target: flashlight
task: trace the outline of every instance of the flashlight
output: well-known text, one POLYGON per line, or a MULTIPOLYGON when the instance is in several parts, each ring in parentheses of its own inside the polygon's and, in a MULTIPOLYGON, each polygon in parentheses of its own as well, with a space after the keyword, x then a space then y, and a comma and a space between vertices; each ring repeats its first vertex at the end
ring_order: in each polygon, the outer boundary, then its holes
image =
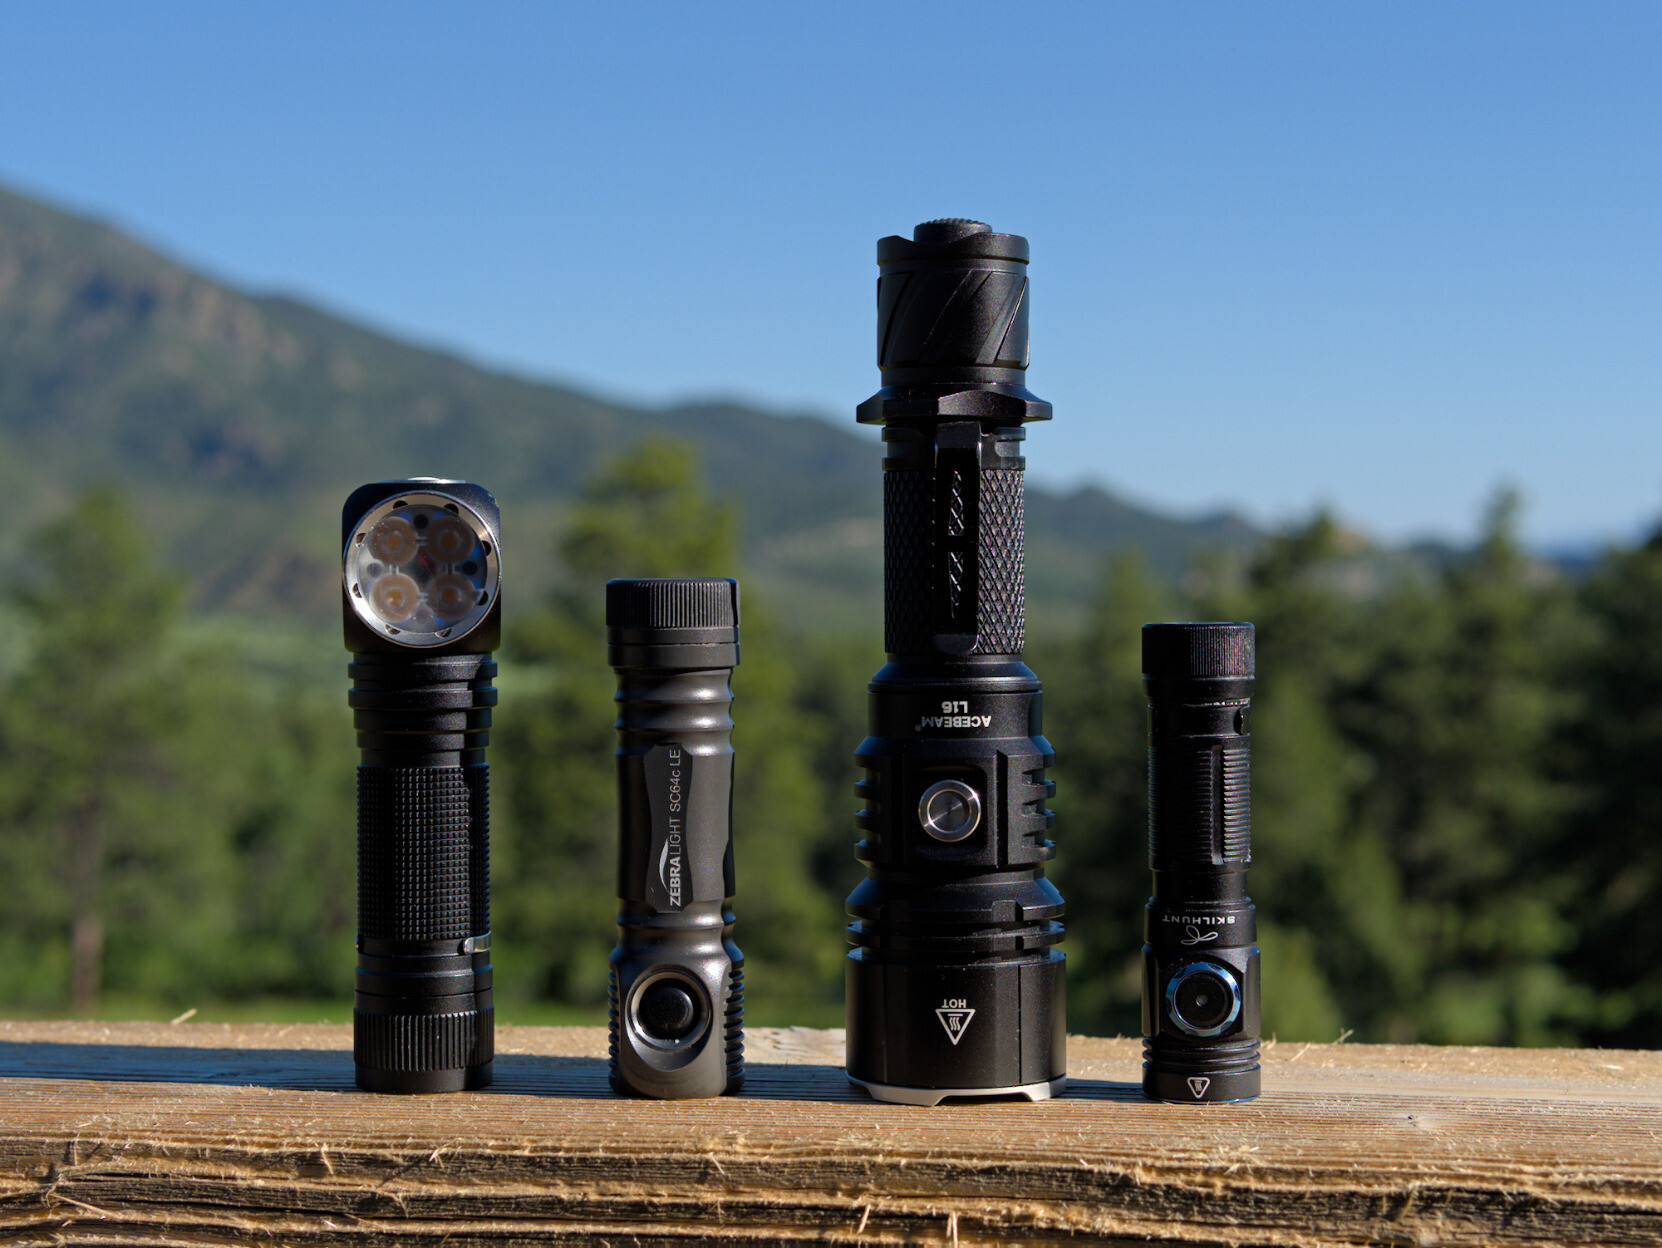
POLYGON ((894 235, 878 242, 878 354, 883 388, 858 408, 859 421, 884 426, 885 665, 869 683, 869 734, 858 748, 861 840, 855 850, 868 875, 848 898, 847 1059, 848 1076, 880 1100, 933 1105, 946 1098, 1010 1095, 1047 1099, 1066 1083, 1061 895, 1043 874, 1056 849, 1049 839, 1052 748, 1042 734, 1040 681, 1025 663, 1024 460, 1020 454, 1025 422, 1050 419, 1052 407, 1024 388, 1028 354, 1028 241, 978 222, 952 219, 919 224, 910 240, 894 235))
POLYGON ((499 508, 487 490, 465 482, 419 478, 365 485, 349 496, 342 511, 344 616, 358 746, 358 952, 354 1006, 354 1056, 358 1086, 371 1091, 409 1093, 452 1091, 485 1086, 491 1081, 494 1029, 488 902, 488 742, 496 667, 490 656, 500 637, 499 508))
POLYGON ((1144 1092, 1152 1099, 1185 1102, 1238 1101, 1259 1095, 1260 984, 1254 906, 1244 889, 1250 858, 1250 700, 1255 678, 1255 631, 1251 623, 1148 623, 1142 630, 1143 673, 1149 708, 1149 849, 1154 887, 1146 909, 1143 968, 1144 1092))
POLYGON ((732 939, 734 876, 731 824, 733 761, 730 677, 738 661, 739 585, 729 578, 612 580, 607 587, 608 661, 618 674, 616 770, 619 802, 619 941, 610 959, 610 1079, 619 1093, 667 1099, 715 1096, 736 1091, 743 1078, 743 959, 732 939))

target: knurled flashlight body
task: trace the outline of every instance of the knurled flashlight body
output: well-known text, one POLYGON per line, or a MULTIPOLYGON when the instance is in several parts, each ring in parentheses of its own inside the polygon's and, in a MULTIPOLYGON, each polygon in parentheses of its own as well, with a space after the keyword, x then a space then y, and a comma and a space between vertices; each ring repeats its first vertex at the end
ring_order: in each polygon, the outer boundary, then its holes
POLYGON ((376 1092, 424 1093, 482 1087, 491 1082, 494 1030, 488 887, 488 743, 496 666, 490 657, 500 638, 499 510, 490 493, 475 485, 432 478, 368 484, 351 494, 343 509, 345 636, 358 747, 358 953, 354 1002, 354 1056, 358 1086, 376 1092))
POLYGON ((1050 1096, 1066 1082, 1061 896, 1043 873, 1052 856, 1049 767, 1055 755, 1042 733, 1040 681, 1022 660, 1025 633, 1023 424, 1050 418, 1051 406, 1027 391, 1027 241, 970 221, 936 221, 878 242, 878 352, 883 388, 857 410, 860 421, 884 426, 885 640, 888 661, 869 684, 869 733, 858 749, 861 840, 855 850, 868 875, 848 898, 850 953, 846 965, 848 1074, 878 1099, 923 1105, 955 1097, 998 1095, 1050 1096))
POLYGON ((743 1079, 743 958, 732 938, 734 871, 731 819, 733 763, 730 678, 738 659, 738 584, 728 579, 614 580, 607 585, 608 661, 618 675, 616 768, 619 813, 618 943, 610 958, 610 1079, 619 1093, 667 1099, 715 1096, 736 1091, 743 1079))
POLYGON ((1250 623, 1146 624, 1142 633, 1144 683, 1149 705, 1149 847, 1154 893, 1146 908, 1143 966, 1144 1093, 1152 1099, 1185 1102, 1239 1101, 1259 1095, 1260 982, 1254 906, 1245 889, 1250 856, 1250 705, 1255 669, 1254 629, 1250 623))

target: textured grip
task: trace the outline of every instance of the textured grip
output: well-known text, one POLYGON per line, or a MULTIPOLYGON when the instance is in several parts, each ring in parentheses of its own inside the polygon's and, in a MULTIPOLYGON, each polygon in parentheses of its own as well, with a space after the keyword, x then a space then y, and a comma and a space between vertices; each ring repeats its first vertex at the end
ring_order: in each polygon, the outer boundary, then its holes
POLYGON ((357 1062, 379 1071, 420 1072, 478 1067, 493 1060, 494 1052, 494 1007, 442 1015, 386 1015, 354 1011, 354 1048, 357 1062))
POLYGON ((878 363, 883 370, 964 366, 1024 369, 1028 366, 1028 309, 1025 264, 986 262, 986 267, 976 267, 972 260, 961 267, 907 269, 886 271, 878 282, 878 363))
POLYGON ((1024 649, 1025 596, 1025 550, 1024 473, 1014 469, 989 469, 981 472, 978 548, 979 563, 978 576, 977 642, 975 654, 1018 654, 1024 649))
POLYGON ((488 768, 477 765, 466 767, 422 768, 359 767, 358 775, 359 823, 359 933, 366 939, 423 941, 461 939, 488 931, 488 768))
POLYGON ((1151 862, 1156 870, 1208 869, 1213 868, 1245 869, 1250 864, 1249 738, 1239 736, 1226 744, 1152 743, 1149 752, 1149 849, 1151 862))
POLYGON ((934 597, 931 582, 932 543, 931 492, 928 474, 916 470, 887 471, 883 474, 885 502, 885 647, 890 654, 914 654, 928 650, 931 633, 931 605, 934 597))
POLYGON ((952 651, 974 655, 1016 655, 1024 649, 1025 592, 1024 473, 1019 469, 979 467, 973 456, 948 452, 940 453, 933 472, 905 469, 885 471, 885 645, 889 654, 923 654, 938 650, 937 636, 973 637, 969 649, 952 651))
POLYGON ((723 1019, 724 1054, 729 1090, 736 1090, 744 1076, 743 1012, 744 1008, 744 973, 742 956, 732 964, 729 976, 729 986, 723 1019))

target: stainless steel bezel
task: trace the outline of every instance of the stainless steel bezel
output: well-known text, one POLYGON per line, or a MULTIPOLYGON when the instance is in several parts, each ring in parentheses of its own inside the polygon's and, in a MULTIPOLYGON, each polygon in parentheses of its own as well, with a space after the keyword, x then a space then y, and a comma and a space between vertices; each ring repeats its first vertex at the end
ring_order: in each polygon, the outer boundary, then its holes
POLYGON ((958 843, 973 834, 981 822, 982 804, 978 793, 969 785, 957 780, 942 780, 928 787, 921 796, 918 805, 918 818, 925 832, 936 840, 947 843, 958 843), (930 810, 935 799, 944 794, 952 794, 962 799, 968 812, 967 817, 958 828, 943 827, 941 812, 930 810))
POLYGON ((1220 1035, 1236 1022, 1240 1016, 1242 1005, 1242 996, 1239 983, 1231 968, 1217 963, 1201 961, 1188 963, 1173 974, 1168 981, 1165 994, 1166 1012, 1175 1025, 1186 1034, 1201 1038, 1208 1038, 1220 1035), (1184 980, 1201 973, 1206 973, 1223 982, 1230 995, 1230 1007, 1227 1017, 1220 1023, 1210 1028, 1198 1028, 1183 1017, 1176 1005, 1176 995, 1184 980))
MULTIPOLYGON (((343 553, 343 583, 348 601, 357 617, 374 632, 406 647, 427 648, 448 644, 466 637, 484 621, 494 605, 500 589, 500 566, 496 535, 484 517, 470 505, 442 491, 417 489, 390 496, 366 513, 357 523, 343 553), (483 560, 483 568, 467 577, 475 588, 476 600, 468 611, 452 621, 436 616, 427 621, 420 620, 421 611, 432 612, 424 597, 423 606, 400 622, 390 623, 376 612, 366 593, 366 569, 376 563, 366 544, 374 528, 396 513, 420 507, 450 514, 473 532, 483 560)), ((426 582, 417 581, 418 588, 464 574, 452 571, 441 573, 425 568, 426 582)), ((379 575, 408 575, 400 570, 414 565, 413 558, 379 575)), ((437 565, 450 570, 461 565, 460 559, 437 565)))

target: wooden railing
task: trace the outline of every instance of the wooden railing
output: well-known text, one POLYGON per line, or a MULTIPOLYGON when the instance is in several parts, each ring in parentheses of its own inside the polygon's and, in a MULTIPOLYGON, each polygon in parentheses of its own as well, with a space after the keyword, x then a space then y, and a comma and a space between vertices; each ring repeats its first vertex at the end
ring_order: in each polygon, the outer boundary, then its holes
POLYGON ((1138 1090, 1138 1041, 1070 1039, 1070 1091, 1054 1102, 949 1104, 932 1110, 872 1103, 843 1077, 840 1032, 752 1030, 745 1093, 717 1100, 668 1103, 618 1099, 607 1089, 601 1029, 501 1028, 496 1085, 488 1092, 421 1097, 372 1096, 353 1090, 349 1028, 324 1026, 0 1023, 0 1244, 495 1244, 543 1242, 560 1236, 612 1244, 827 1242, 1273 1244, 1662 1244, 1662 1054, 1273 1043, 1265 1050, 1263 1098, 1245 1105, 1192 1107, 1146 1103, 1138 1090))

